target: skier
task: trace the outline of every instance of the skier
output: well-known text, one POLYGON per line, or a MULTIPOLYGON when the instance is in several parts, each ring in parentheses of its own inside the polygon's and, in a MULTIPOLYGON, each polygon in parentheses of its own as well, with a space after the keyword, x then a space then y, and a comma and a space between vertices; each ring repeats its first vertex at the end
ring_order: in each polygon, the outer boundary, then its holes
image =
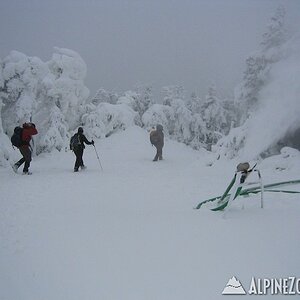
POLYGON ((164 145, 164 141, 163 126, 159 124, 156 126, 156 130, 151 130, 150 135, 150 140, 151 144, 155 146, 157 151, 157 152, 153 160, 153 161, 162 160, 162 149, 164 145))
POLYGON ((84 143, 88 145, 94 145, 94 141, 92 140, 91 142, 87 140, 87 139, 83 133, 83 128, 79 126, 78 131, 71 139, 70 144, 70 149, 73 150, 74 154, 75 154, 76 158, 74 169, 74 172, 78 172, 80 166, 82 168, 80 169, 85 169, 86 167, 83 162, 83 154, 85 147, 84 143))
POLYGON ((21 138, 21 144, 18 148, 23 157, 16 163, 12 166, 13 169, 16 174, 18 169, 24 162, 23 175, 29 175, 33 174, 29 171, 30 163, 32 159, 32 153, 30 143, 32 136, 37 134, 38 132, 34 123, 25 123, 22 125, 21 138))

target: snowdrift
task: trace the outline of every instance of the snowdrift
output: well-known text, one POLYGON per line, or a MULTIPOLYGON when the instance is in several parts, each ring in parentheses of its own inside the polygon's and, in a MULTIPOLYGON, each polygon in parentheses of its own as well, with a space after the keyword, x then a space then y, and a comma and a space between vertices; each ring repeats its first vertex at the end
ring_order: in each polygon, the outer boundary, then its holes
MULTIPOLYGON (((298 237, 300 205, 299 196, 278 194, 266 197, 264 210, 259 208, 259 197, 253 197, 234 202, 225 219, 222 214, 206 210, 196 211, 192 209, 200 200, 222 192, 235 171, 235 162, 217 161, 210 167, 206 166, 213 156, 205 151, 195 151, 184 145, 167 139, 163 150, 164 160, 156 163, 152 162, 155 151, 150 144, 147 132, 137 127, 131 127, 96 143, 104 170, 100 170, 92 146, 86 148, 84 158, 87 170, 73 174, 74 155, 70 152, 54 152, 35 157, 32 166, 33 176, 22 176, 4 168, 0 169, 0 240, 0 298, 29 300, 120 299, 128 300, 153 299, 221 299, 223 291, 229 279, 236 276, 247 292, 252 276, 259 278, 270 277, 280 278, 297 275, 300 267, 298 250, 300 246, 298 237)), ((299 152, 286 148, 280 155, 269 158, 261 163, 260 168, 266 183, 299 177, 299 152)))

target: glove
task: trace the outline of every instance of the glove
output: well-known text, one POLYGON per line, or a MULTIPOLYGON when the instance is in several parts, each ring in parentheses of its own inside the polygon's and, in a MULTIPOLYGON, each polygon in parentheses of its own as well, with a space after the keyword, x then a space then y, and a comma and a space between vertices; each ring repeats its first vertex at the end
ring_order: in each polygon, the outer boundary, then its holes
POLYGON ((94 145, 94 141, 92 139, 91 144, 94 145))

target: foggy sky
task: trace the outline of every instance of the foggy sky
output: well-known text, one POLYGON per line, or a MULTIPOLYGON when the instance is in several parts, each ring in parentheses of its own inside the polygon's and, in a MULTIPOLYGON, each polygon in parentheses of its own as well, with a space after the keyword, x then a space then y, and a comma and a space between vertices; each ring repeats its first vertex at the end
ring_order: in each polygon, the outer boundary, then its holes
POLYGON ((287 23, 293 29, 300 28, 300 1, 296 0, 193 0, 130 0, 80 0, 0 0, 0 58, 7 56, 11 50, 17 50, 29 56, 38 56, 44 61, 50 60, 55 46, 75 50, 81 55, 89 68, 85 84, 93 95, 99 87, 120 92, 134 88, 138 84, 151 83, 157 90, 166 85, 183 85, 189 93, 195 90, 201 97, 205 94, 209 85, 214 82, 221 93, 230 94, 235 86, 241 78, 247 56, 257 49, 270 18, 279 4, 283 3, 287 11, 287 23))

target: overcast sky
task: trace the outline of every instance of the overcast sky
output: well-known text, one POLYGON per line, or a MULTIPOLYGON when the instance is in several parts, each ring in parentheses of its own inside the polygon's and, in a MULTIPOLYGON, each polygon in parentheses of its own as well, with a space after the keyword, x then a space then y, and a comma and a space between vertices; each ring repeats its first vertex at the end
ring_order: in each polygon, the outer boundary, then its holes
POLYGON ((88 67, 86 85, 93 95, 99 87, 120 92, 131 89, 137 84, 152 83, 157 90, 166 85, 183 85, 189 93, 194 91, 203 96, 211 82, 215 82, 220 92, 229 94, 241 78, 246 57, 258 48, 261 37, 270 18, 279 4, 283 3, 287 11, 287 23, 293 29, 300 28, 300 0, 148 0, 34 0, 0 0, 0 57, 4 58, 12 50, 17 50, 29 56, 38 56, 44 61, 50 60, 55 46, 75 50, 81 55, 88 67))

